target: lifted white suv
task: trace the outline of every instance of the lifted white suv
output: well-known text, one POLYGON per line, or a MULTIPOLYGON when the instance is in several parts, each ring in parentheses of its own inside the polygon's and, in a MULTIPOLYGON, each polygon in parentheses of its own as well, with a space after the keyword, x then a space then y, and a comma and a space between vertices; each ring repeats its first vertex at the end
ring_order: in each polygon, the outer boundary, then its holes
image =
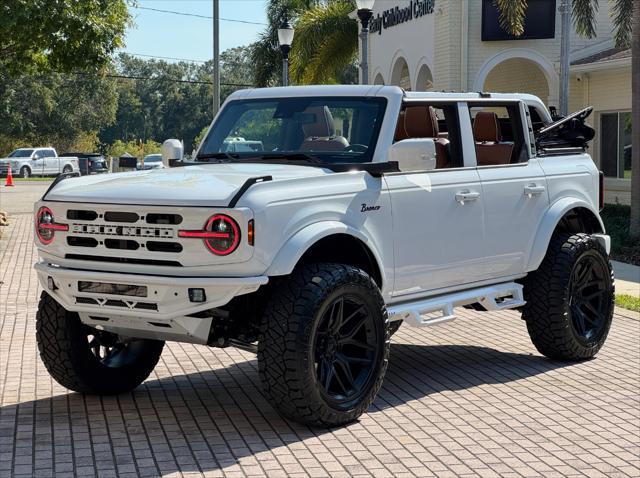
POLYGON ((590 108, 555 122, 539 99, 529 95, 413 93, 385 86, 331 86, 245 90, 232 94, 216 118, 192 163, 182 162, 180 149, 165 148, 165 169, 57 180, 36 206, 36 241, 41 260, 35 265, 43 290, 37 318, 37 336, 41 356, 50 373, 62 385, 82 393, 115 394, 133 389, 146 379, 156 364, 166 340, 257 350, 260 376, 268 399, 284 416, 313 425, 338 425, 354 420, 368 408, 382 384, 389 352, 389 338, 403 322, 411 326, 426 326, 454 319, 457 305, 491 311, 515 308, 521 310, 534 344, 542 354, 556 359, 577 360, 593 357, 605 341, 612 320, 614 284, 608 255, 609 241, 598 213, 603 194, 601 176, 585 150, 594 130, 584 123, 590 108), (229 139, 238 137, 262 147, 228 150, 229 139))

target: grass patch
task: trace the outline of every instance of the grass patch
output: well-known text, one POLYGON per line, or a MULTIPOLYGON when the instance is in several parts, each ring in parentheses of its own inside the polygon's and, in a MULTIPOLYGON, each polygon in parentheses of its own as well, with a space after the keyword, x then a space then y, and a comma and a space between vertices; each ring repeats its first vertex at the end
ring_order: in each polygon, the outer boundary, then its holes
POLYGON ((640 298, 629 295, 623 294, 625 295, 615 295, 615 301, 616 305, 622 308, 636 312, 640 312, 640 298))
POLYGON ((611 238, 611 257, 616 260, 633 264, 640 265, 640 237, 632 238, 629 233, 630 219, 630 207, 625 205, 620 205, 606 204, 601 214, 607 233, 611 238))
POLYGON ((46 177, 33 177, 27 178, 13 177, 12 180, 14 182, 50 182, 54 180, 56 178, 46 177))

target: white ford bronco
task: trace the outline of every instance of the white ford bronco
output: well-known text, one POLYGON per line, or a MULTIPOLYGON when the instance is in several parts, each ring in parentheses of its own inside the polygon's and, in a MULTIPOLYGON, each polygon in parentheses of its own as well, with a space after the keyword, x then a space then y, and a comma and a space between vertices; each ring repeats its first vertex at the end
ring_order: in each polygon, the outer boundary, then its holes
POLYGON ((41 357, 52 376, 63 386, 81 393, 116 394, 134 389, 150 375, 167 340, 221 347, 232 346, 257 352, 259 373, 268 400, 286 417, 312 425, 331 426, 353 421, 367 409, 381 386, 389 358, 390 337, 402 323, 419 328, 455 319, 455 306, 485 311, 519 309, 537 351, 553 359, 578 360, 593 357, 603 345, 612 321, 614 284, 608 254, 610 242, 598 213, 603 201, 602 178, 585 149, 594 132, 585 122, 590 108, 561 119, 553 118, 539 99, 529 95, 473 93, 415 93, 388 86, 317 86, 245 90, 230 95, 191 162, 186 162, 174 139, 164 143, 165 169, 75 178, 62 174, 35 206, 35 231, 40 260, 35 266, 43 291, 37 315, 37 338, 41 357), (246 147, 229 149, 230 138, 241 138, 246 147))

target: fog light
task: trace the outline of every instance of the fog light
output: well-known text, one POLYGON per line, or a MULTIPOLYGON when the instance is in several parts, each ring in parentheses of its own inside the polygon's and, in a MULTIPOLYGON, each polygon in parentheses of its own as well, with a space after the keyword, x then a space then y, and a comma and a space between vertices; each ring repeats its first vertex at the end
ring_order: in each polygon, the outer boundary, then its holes
POLYGON ((188 291, 190 301, 198 303, 206 301, 206 297, 205 290, 201 288, 189 288, 188 291))
POLYGON ((52 277, 50 276, 48 276, 47 281, 47 285, 49 290, 53 291, 57 290, 57 286, 56 286, 52 277))

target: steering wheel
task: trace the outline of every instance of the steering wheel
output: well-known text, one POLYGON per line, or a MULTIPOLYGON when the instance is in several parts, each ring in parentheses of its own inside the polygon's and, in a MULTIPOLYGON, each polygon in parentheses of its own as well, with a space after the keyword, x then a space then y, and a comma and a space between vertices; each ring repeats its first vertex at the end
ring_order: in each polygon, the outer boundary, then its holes
POLYGON ((367 152, 368 148, 368 146, 361 144, 357 144, 355 143, 345 147, 344 151, 346 152, 363 153, 367 152))

